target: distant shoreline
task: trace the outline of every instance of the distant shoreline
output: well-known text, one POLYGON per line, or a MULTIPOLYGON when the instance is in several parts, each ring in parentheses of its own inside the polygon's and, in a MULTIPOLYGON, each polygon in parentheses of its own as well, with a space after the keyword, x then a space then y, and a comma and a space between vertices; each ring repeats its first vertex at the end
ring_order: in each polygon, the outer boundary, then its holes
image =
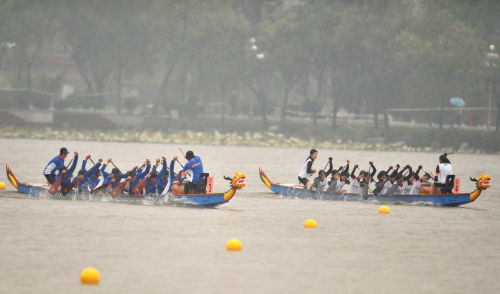
MULTIPOLYGON (((63 130, 47 127, 40 128, 28 127, 0 126, 0 138, 13 139, 38 139, 73 140, 107 142, 129 142, 152 143, 179 144, 212 145, 217 146, 228 145, 232 146, 302 148, 314 147, 319 148, 344 150, 389 151, 412 152, 456 152, 457 148, 445 147, 438 148, 429 146, 421 147, 409 146, 403 142, 391 143, 373 143, 336 140, 300 139, 292 136, 271 132, 250 132, 240 133, 232 132, 222 133, 217 131, 209 132, 184 131, 170 132, 147 130, 63 130)), ((483 153, 495 154, 495 152, 489 152, 475 148, 466 147, 459 150, 460 153, 478 154, 483 153)))

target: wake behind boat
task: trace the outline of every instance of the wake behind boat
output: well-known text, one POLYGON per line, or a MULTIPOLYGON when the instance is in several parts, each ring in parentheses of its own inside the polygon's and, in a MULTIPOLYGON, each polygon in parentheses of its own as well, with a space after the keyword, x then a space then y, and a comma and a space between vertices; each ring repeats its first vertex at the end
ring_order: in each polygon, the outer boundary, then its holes
POLYGON ((226 177, 224 178, 230 182, 230 188, 226 192, 220 193, 183 194, 174 195, 170 194, 164 195, 152 194, 132 195, 120 194, 114 198, 110 195, 106 193, 94 193, 96 194, 87 193, 69 192, 64 196, 60 190, 53 194, 49 193, 50 186, 44 185, 34 185, 19 181, 9 166, 6 164, 6 169, 7 177, 11 183, 20 193, 36 197, 61 200, 84 200, 89 201, 112 200, 122 202, 135 202, 146 201, 163 202, 192 206, 213 207, 230 201, 238 190, 242 189, 245 185, 245 174, 235 173, 232 178, 226 177))
POLYGON ((371 193, 364 194, 344 193, 330 193, 304 189, 304 185, 285 185, 273 182, 267 175, 262 168, 258 168, 261 181, 273 192, 286 197, 297 198, 323 200, 352 201, 366 201, 389 202, 421 203, 439 206, 458 206, 475 201, 480 195, 482 191, 490 188, 490 176, 486 175, 482 175, 477 179, 471 179, 476 185, 476 189, 470 193, 432 194, 400 195, 396 194, 389 196, 376 196, 371 193))

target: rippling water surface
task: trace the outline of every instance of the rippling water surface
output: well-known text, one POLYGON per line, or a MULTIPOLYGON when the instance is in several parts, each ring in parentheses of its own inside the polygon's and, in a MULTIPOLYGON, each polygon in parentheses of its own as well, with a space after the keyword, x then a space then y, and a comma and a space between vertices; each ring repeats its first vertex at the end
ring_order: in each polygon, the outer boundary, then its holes
MULTIPOLYGON (((26 199, 13 190, 2 171, 0 181, 7 182, 8 190, 0 192, 0 293, 301 293, 500 293, 500 174, 498 167, 500 156, 456 154, 451 156, 455 173, 462 179, 462 190, 472 190, 473 185, 467 179, 483 172, 492 175, 492 187, 475 202, 459 208, 444 208, 414 205, 391 205, 391 215, 378 215, 379 204, 367 203, 284 199, 269 193, 258 177, 258 167, 262 166, 273 181, 292 183, 309 152, 304 149, 258 148, 226 146, 182 146, 185 150, 192 149, 203 158, 204 166, 216 179, 216 190, 224 190, 228 186, 221 176, 232 175, 235 171, 247 173, 247 186, 228 203, 214 209, 189 208, 160 205, 26 199), (101 284, 96 287, 83 287, 79 281, 79 273, 85 266, 94 266, 101 271, 101 284), (225 242, 233 237, 243 242, 243 251, 237 253, 225 251, 225 242), (315 218, 320 226, 313 230, 303 229, 303 222, 309 218, 315 218)), ((0 140, 0 164, 9 163, 19 180, 34 183, 43 183, 42 168, 61 146, 80 151, 81 156, 91 153, 94 159, 111 157, 124 170, 149 158, 178 155, 177 145, 65 141, 13 140, 0 140)), ((316 168, 322 168, 328 156, 333 156, 336 167, 348 159, 366 168, 370 159, 383 168, 398 162, 415 166, 420 163, 429 171, 434 170, 438 154, 320 150, 316 168)))

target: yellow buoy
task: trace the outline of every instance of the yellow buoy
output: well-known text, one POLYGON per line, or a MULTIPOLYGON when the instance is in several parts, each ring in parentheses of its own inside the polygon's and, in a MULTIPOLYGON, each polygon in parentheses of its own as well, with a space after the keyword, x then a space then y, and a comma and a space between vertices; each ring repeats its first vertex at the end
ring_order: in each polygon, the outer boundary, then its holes
POLYGON ((304 224, 304 228, 317 228, 318 224, 317 223, 314 219, 307 219, 304 224))
POLYGON ((0 182, 0 190, 5 190, 6 188, 6 184, 4 182, 0 182))
POLYGON ((94 268, 90 267, 86 267, 88 268, 83 269, 81 273, 80 279, 82 284, 95 285, 99 284, 100 279, 100 275, 98 270, 94 268))
POLYGON ((385 206, 381 206, 379 209, 379 213, 382 214, 390 214, 390 209, 389 207, 384 205, 385 206))
POLYGON ((226 244, 226 249, 229 251, 241 251, 242 249, 242 244, 240 240, 236 239, 230 239, 226 244))

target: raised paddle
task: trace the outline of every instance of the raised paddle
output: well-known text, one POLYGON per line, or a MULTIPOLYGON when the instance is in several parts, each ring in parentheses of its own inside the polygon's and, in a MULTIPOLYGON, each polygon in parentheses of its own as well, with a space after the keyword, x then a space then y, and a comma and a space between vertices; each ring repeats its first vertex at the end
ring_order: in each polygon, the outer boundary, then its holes
POLYGON ((120 182, 110 193, 113 199, 117 197, 117 195, 119 195, 125 187, 128 181, 123 181, 125 182, 120 182))
POLYGON ((50 188, 48 192, 52 195, 55 195, 60 186, 62 182, 62 176, 63 178, 62 174, 58 179, 56 179, 50 188))

